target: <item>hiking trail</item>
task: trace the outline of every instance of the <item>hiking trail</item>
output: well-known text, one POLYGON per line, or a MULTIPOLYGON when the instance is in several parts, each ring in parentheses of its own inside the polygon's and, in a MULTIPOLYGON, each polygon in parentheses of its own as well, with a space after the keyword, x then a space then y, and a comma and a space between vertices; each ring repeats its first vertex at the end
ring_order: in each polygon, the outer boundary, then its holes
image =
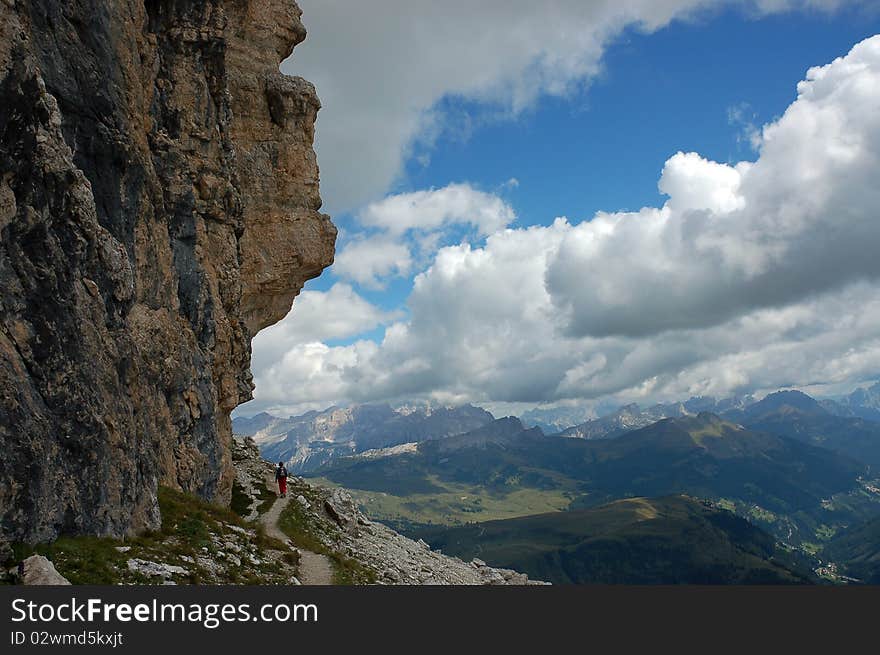
MULTIPOLYGON (((291 500, 289 493, 286 497, 278 497, 269 511, 259 517, 259 521, 263 526, 267 535, 293 547, 300 553, 300 560, 298 568, 299 577, 298 578, 303 585, 333 585, 333 568, 329 559, 324 555, 303 549, 295 546, 279 527, 278 521, 282 512, 291 500)), ((273 477, 267 477, 267 483, 269 490, 277 485, 273 477)))

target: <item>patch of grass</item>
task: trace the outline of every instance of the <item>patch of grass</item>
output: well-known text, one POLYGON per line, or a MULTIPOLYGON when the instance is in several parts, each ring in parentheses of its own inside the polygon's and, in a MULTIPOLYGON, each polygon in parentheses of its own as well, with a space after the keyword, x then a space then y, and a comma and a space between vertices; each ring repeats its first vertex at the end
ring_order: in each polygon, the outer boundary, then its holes
MULTIPOLYGON (((161 486, 157 493, 162 520, 160 528, 126 540, 86 536, 62 537, 51 543, 34 545, 18 544, 14 545, 14 563, 34 554, 43 555, 52 561, 60 573, 74 584, 154 583, 158 581, 128 570, 128 559, 137 558, 182 566, 190 573, 186 576, 174 576, 177 582, 198 583, 211 578, 208 572, 192 561, 213 549, 217 539, 232 540, 241 545, 256 546, 258 554, 273 550, 292 555, 285 544, 266 535, 260 527, 245 523, 235 510, 206 502, 194 496, 161 486), (234 535, 231 526, 256 532, 249 544, 239 532, 234 535), (127 547, 126 552, 119 552, 119 547, 127 547)), ((227 564, 220 574, 219 582, 261 584, 288 581, 290 572, 279 562, 263 557, 263 562, 257 566, 227 564)), ((280 559, 292 566, 282 555, 280 559)))
POLYGON ((319 527, 300 508, 297 503, 290 503, 279 515, 278 526, 284 534, 288 536, 293 544, 297 547, 314 552, 327 555, 330 551, 318 535, 319 527))
POLYGON ((721 498, 716 501, 717 506, 728 511, 735 512, 737 508, 736 503, 732 500, 725 498, 721 498))
POLYGON ((705 425, 698 429, 690 431, 689 433, 695 444, 702 445, 705 438, 720 438, 725 436, 724 425, 723 423, 705 425))
POLYGON ((757 505, 755 505, 749 509, 748 514, 754 521, 760 522, 773 523, 777 518, 775 514, 757 505))
POLYGON ((836 530, 834 528, 824 524, 822 524, 816 527, 816 536, 819 540, 824 541, 828 541, 836 534, 836 530))
POLYGON ((33 545, 17 544, 13 547, 15 560, 20 561, 34 554, 42 555, 53 562, 62 574, 73 584, 118 584, 121 580, 120 569, 125 566, 128 555, 115 550, 115 546, 121 546, 122 542, 110 539, 94 537, 62 537, 49 544, 41 544, 33 545))
POLYGON ((243 527, 243 522, 231 509, 207 502, 192 495, 160 486, 158 496, 162 520, 162 534, 178 533, 182 530, 187 534, 196 537, 204 535, 203 527, 210 523, 224 522, 233 524, 243 527))
POLYGON ((328 555, 334 568, 333 581, 335 585, 358 585, 375 584, 377 577, 375 572, 355 560, 341 555, 337 553, 332 553, 328 555))
POLYGON ((819 544, 803 541, 800 545, 801 550, 802 550, 809 555, 816 556, 820 552, 821 548, 819 544))

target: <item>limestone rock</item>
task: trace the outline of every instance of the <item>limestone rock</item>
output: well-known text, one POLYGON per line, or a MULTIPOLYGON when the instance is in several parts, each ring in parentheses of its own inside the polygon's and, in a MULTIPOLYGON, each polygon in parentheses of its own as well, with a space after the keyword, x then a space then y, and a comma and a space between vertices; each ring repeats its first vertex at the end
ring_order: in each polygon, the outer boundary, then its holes
POLYGON ((338 488, 334 488, 328 497, 324 501, 324 507, 328 514, 340 527, 351 530, 355 530, 357 526, 359 513, 356 505, 350 495, 338 488))
POLYGON ((263 501, 261 492, 265 485, 264 464, 261 459, 257 446, 252 438, 248 437, 241 438, 235 437, 232 444, 232 457, 235 470, 235 480, 241 493, 249 498, 248 513, 244 518, 249 521, 255 520, 259 515, 258 508, 263 501))
POLYGON ((33 555, 24 560, 23 573, 21 581, 23 585, 69 585, 72 584, 56 570, 52 562, 45 557, 40 555, 33 555))
POLYGON ((169 564, 134 558, 127 561, 128 570, 151 577, 159 577, 167 580, 176 575, 188 575, 188 571, 182 567, 169 564))
POLYGON ((233 480, 230 411, 251 397, 250 342, 256 331, 281 319, 304 284, 332 261, 336 230, 319 208, 318 169, 312 145, 319 102, 312 85, 302 79, 281 76, 277 66, 305 36, 298 7, 290 0, 205 0, 201 2, 98 0, 86 3, 33 0, 0 3, 0 451, 0 541, 43 542, 63 533, 121 536, 160 526, 156 489, 161 484, 228 503, 233 480))

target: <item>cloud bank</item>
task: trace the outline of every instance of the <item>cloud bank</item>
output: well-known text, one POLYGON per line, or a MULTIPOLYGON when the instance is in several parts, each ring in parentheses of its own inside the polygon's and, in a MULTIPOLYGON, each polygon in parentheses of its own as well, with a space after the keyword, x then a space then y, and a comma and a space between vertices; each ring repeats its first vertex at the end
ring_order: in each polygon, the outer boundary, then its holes
MULTIPOLYGON (((283 347, 269 330, 255 338, 255 350, 285 352, 257 375, 257 405, 275 408, 296 399, 296 408, 342 400, 365 401, 417 395, 453 402, 530 403, 615 396, 624 399, 714 393, 797 384, 826 384, 874 377, 880 369, 880 184, 880 39, 878 35, 855 46, 849 54, 827 65, 810 69, 785 114, 761 130, 758 160, 731 165, 709 161, 695 153, 677 153, 666 162, 658 186, 669 197, 664 206, 631 213, 602 213, 578 224, 561 217, 549 226, 509 229, 505 211, 485 215, 479 207, 505 207, 501 199, 472 207, 452 193, 393 198, 364 213, 390 237, 419 224, 433 229, 448 220, 465 221, 490 234, 482 246, 467 242, 440 248, 428 267, 415 278, 406 321, 380 315, 348 287, 297 299, 294 322, 308 302, 343 303, 354 325, 387 325, 382 342, 364 341, 331 348, 304 325, 283 347)), ((345 319, 335 333, 357 334, 345 319)))
POLYGON ((382 289, 392 277, 405 277, 417 262, 434 253, 440 246, 454 238, 478 240, 506 226, 516 218, 514 210, 499 197, 478 190, 467 184, 451 184, 443 188, 391 195, 364 208, 358 215, 358 221, 367 231, 346 240, 337 256, 333 273, 371 289, 382 289))

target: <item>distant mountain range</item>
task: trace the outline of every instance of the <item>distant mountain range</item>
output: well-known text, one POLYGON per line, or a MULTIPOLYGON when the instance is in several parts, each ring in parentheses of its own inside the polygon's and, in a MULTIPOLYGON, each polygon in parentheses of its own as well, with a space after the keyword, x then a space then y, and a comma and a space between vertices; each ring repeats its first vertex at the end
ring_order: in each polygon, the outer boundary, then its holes
POLYGON ((770 394, 758 402, 748 396, 719 401, 709 398, 693 398, 682 403, 656 405, 644 410, 637 405, 628 405, 611 414, 562 430, 561 436, 583 439, 612 439, 649 425, 663 419, 691 416, 703 411, 711 411, 726 419, 754 430, 792 438, 844 454, 869 465, 873 471, 880 471, 880 422, 856 416, 871 416, 873 411, 867 404, 880 398, 880 384, 870 389, 860 389, 841 401, 826 400, 818 401, 800 391, 781 391, 770 394))
MULTIPOLYGON (((254 436, 266 458, 286 461, 292 471, 349 488, 370 514, 406 533, 429 535, 439 543, 468 542, 466 523, 480 526, 496 536, 480 546, 493 549, 493 563, 514 565, 514 561, 494 557, 505 550, 504 540, 517 545, 533 540, 533 524, 566 534, 565 543, 544 543, 539 552, 518 553, 515 565, 541 578, 604 580, 590 564, 591 578, 571 558, 573 552, 590 560, 609 534, 599 518, 601 505, 638 497, 649 503, 681 494, 711 503, 714 510, 729 510, 809 557, 826 578, 834 568, 819 564, 829 559, 839 564, 840 575, 868 579, 880 549, 880 532, 868 522, 880 516, 880 422, 871 419, 880 384, 842 398, 819 400, 797 391, 780 391, 758 400, 747 396, 719 400, 703 397, 643 408, 634 404, 550 434, 539 426, 557 425, 551 412, 525 422, 512 416, 495 420, 489 412, 473 406, 452 407, 361 405, 282 419, 265 414, 233 421, 234 432, 254 436), (844 541, 845 534, 859 534, 872 541, 858 549, 855 536, 844 541)), ((706 510, 660 510, 670 541, 654 545, 684 567, 666 570, 666 581, 712 577, 707 570, 726 571, 721 577, 745 581, 773 575, 760 561, 780 562, 781 555, 764 550, 744 568, 716 562, 696 562, 694 552, 673 548, 677 526, 690 525, 690 539, 738 553, 735 538, 716 532, 706 510)), ((650 579, 652 572, 608 560, 607 579, 650 579)), ((635 523, 625 523, 621 544, 637 557, 642 537, 635 523)), ((786 563, 779 580, 802 580, 802 570, 786 563)), ((750 534, 742 552, 754 554, 758 536, 750 534)))
POLYGON ((570 407, 548 408, 539 407, 524 412, 519 417, 527 427, 540 427, 545 434, 556 434, 572 426, 581 424, 587 421, 597 418, 597 414, 590 409, 579 407, 570 407))
MULTIPOLYGON (((628 431, 649 425, 664 418, 673 418, 707 412, 733 418, 738 409, 743 411, 759 402, 752 395, 740 395, 722 399, 704 396, 694 397, 684 401, 658 404, 645 408, 633 403, 596 417, 577 420, 578 416, 586 413, 575 408, 551 409, 535 409, 524 413, 521 418, 526 425, 541 427, 545 434, 562 434, 569 437, 590 439, 615 437, 628 431)), ((880 382, 868 388, 860 388, 848 395, 834 399, 811 400, 830 414, 841 417, 860 418, 874 422, 880 422, 880 382)), ((782 393, 800 393, 796 392, 777 392, 782 393)))
POLYGON ((633 430, 645 427, 663 418, 683 415, 679 413, 665 413, 655 414, 651 412, 643 411, 637 404, 631 404, 621 408, 614 413, 595 419, 590 420, 575 426, 562 430, 560 434, 566 437, 588 439, 597 439, 612 438, 633 430))
POLYGON ((755 400, 750 396, 739 396, 718 401, 710 397, 694 397, 682 402, 663 404, 657 404, 645 409, 634 403, 625 406, 611 413, 559 431, 562 436, 573 438, 592 439, 614 438, 630 431, 644 427, 663 419, 697 415, 701 412, 712 412, 719 414, 733 409, 745 407, 755 400))
POLYGON ((860 388, 848 395, 836 400, 825 400, 819 402, 830 412, 837 415, 855 417, 873 421, 880 421, 880 382, 868 388, 860 388))
POLYGON ((469 405, 437 408, 423 405, 395 409, 385 404, 367 404, 346 408, 332 408, 322 411, 312 411, 300 416, 280 418, 264 413, 248 418, 237 417, 233 421, 233 433, 253 437, 264 457, 272 461, 285 461, 291 472, 300 473, 313 470, 337 457, 461 434, 492 422, 494 417, 483 409, 469 405))
POLYGON ((486 450, 492 447, 515 447, 522 442, 540 441, 544 436, 543 431, 539 428, 526 429, 521 421, 514 417, 505 417, 484 425, 476 429, 466 433, 419 444, 417 451, 428 456, 437 456, 450 455, 459 451, 486 450))
POLYGON ((880 423, 868 420, 829 412, 829 403, 821 403, 807 395, 797 391, 783 391, 768 395, 762 400, 743 409, 724 413, 725 418, 736 421, 752 429, 793 438, 803 442, 823 447, 869 465, 873 472, 880 472, 880 423))
POLYGON ((591 440, 542 435, 539 429, 527 429, 515 418, 502 419, 464 435, 423 443, 406 453, 380 459, 358 456, 341 458, 313 473, 351 489, 400 497, 408 507, 437 505, 436 496, 454 488, 495 500, 503 498, 517 499, 526 492, 537 494, 553 492, 569 496, 569 509, 589 507, 628 497, 655 497, 681 493, 718 502, 759 524, 781 538, 794 543, 811 542, 821 530, 836 530, 880 512, 880 495, 866 490, 868 466, 847 456, 789 437, 754 431, 709 413, 664 420, 612 439, 591 440))
MULTIPOLYGON (((800 392, 784 391, 771 394, 760 401, 749 395, 718 399, 702 396, 679 402, 658 404, 646 408, 630 404, 598 417, 587 418, 589 411, 578 407, 536 408, 525 412, 520 419, 526 427, 539 427, 544 433, 589 440, 614 438, 667 418, 678 418, 710 412, 747 426, 785 435, 851 455, 876 467, 880 465, 874 445, 875 423, 880 423, 880 382, 869 388, 861 388, 846 396, 834 399, 815 400, 800 392)), ((236 417, 233 421, 233 433, 255 438, 265 457, 285 461, 294 472, 312 471, 336 457, 462 434, 495 420, 488 411, 475 406, 441 407, 419 404, 396 409, 386 404, 366 404, 343 408, 331 408, 283 418, 264 413, 249 417, 236 417)))
POLYGON ((815 576, 807 565, 791 551, 781 548, 769 534, 729 512, 692 498, 675 496, 654 499, 640 498, 621 500, 596 508, 558 512, 449 528, 436 526, 413 533, 445 553, 466 559, 478 558, 526 572, 531 576, 561 584, 800 584, 814 582, 815 576))

